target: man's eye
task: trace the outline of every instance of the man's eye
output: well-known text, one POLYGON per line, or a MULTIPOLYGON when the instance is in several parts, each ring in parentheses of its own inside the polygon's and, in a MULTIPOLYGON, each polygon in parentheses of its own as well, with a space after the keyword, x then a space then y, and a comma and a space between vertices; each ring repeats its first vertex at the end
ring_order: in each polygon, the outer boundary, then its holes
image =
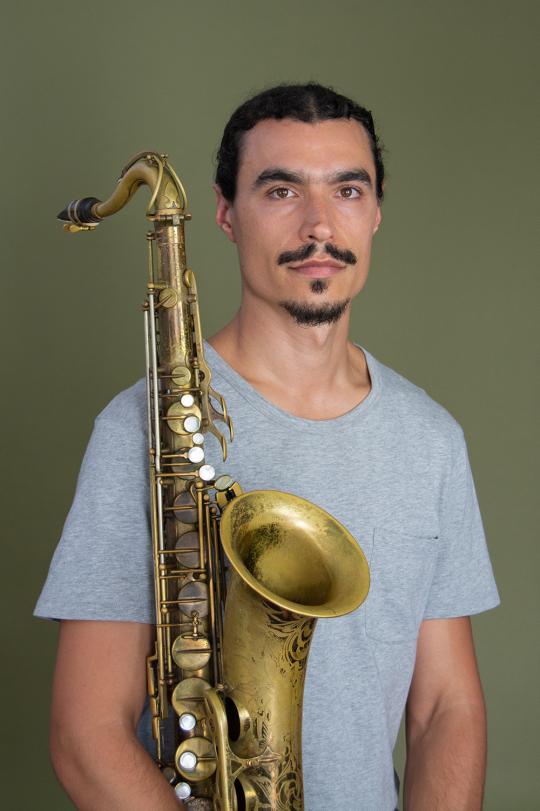
POLYGON ((355 187, 346 186, 339 189, 339 195, 343 198, 347 199, 356 198, 360 197, 362 193, 361 190, 355 187))
POLYGON ((285 187, 280 187, 273 190, 269 193, 269 196, 274 198, 285 199, 292 195, 292 190, 285 187))

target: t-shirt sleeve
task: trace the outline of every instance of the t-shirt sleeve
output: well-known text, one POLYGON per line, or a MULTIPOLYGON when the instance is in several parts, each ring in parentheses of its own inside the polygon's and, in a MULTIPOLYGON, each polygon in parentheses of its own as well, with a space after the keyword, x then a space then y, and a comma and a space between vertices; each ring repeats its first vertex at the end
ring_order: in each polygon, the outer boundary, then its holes
POLYGON ((53 557, 47 579, 34 611, 34 615, 45 618, 130 621, 154 623, 152 552, 148 505, 149 495, 146 433, 134 419, 119 419, 114 409, 105 410, 97 419, 81 467, 74 500, 66 521, 60 541, 53 557))
POLYGON ((464 435, 460 428, 454 448, 451 470, 442 488, 441 497, 440 545, 433 579, 423 619, 465 616, 474 614, 496 607, 500 602, 489 556, 464 435))

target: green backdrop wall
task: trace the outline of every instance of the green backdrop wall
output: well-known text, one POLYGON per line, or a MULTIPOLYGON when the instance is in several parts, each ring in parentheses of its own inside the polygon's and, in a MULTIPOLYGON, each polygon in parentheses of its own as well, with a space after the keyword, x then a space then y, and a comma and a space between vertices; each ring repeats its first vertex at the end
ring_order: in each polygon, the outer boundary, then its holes
MULTIPOLYGON (((533 374, 537 277, 533 261, 534 209, 538 186, 532 162, 539 115, 534 106, 538 4, 531 2, 396 1, 274 2, 117 2, 67 3, 13 3, 4 15, 1 80, 3 85, 3 326, 4 455, 3 624, 3 796, 11 810, 72 808, 55 781, 47 756, 48 703, 57 629, 30 616, 73 494, 77 472, 94 417, 113 395, 143 374, 141 308, 145 278, 144 202, 139 200, 92 235, 66 236, 54 217, 68 200, 84 195, 108 196, 122 164, 144 147, 167 151, 189 189, 193 219, 188 232, 190 260, 198 275, 206 335, 233 315, 240 291, 234 251, 213 224, 212 159, 228 114, 250 92, 279 81, 315 79, 330 84, 372 109, 387 150, 387 191, 368 284, 354 306, 352 336, 447 407, 465 430, 503 607, 473 621, 489 712, 490 748, 485 809, 525 811, 540 807, 536 752, 538 712, 538 544, 533 414, 538 393, 533 374)), ((395 759, 401 771, 404 750, 400 740, 395 759)))

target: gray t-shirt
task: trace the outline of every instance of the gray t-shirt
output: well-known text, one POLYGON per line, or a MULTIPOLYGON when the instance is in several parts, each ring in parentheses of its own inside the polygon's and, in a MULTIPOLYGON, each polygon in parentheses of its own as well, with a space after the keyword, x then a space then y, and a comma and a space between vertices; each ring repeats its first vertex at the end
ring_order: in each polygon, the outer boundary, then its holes
MULTIPOLYGON (((468 616, 497 606, 499 599, 489 560, 463 432, 451 415, 419 388, 365 352, 372 384, 371 392, 357 407, 333 420, 308 420, 291 415, 265 400, 206 343, 207 360, 213 374, 213 385, 225 398, 236 429, 225 464, 212 437, 207 440, 207 457, 219 473, 229 472, 246 490, 271 488, 293 493, 316 503, 340 520, 359 542, 370 564, 371 586, 366 602, 349 616, 318 621, 309 658, 304 698, 303 761, 306 811, 392 811, 398 805, 392 753, 411 680, 419 625, 423 619, 468 616)), ((35 611, 36 615, 51 618, 154 622, 151 540, 149 535, 145 384, 140 381, 114 398, 98 417, 81 469, 75 498, 35 611)))

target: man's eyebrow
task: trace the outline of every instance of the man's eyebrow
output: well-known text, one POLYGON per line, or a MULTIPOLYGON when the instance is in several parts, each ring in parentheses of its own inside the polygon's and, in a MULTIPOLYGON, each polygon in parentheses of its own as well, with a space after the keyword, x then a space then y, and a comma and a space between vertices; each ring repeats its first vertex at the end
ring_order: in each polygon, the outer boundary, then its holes
MULTIPOLYGON (((256 189, 269 183, 276 182, 280 182, 302 184, 306 182, 306 175, 279 167, 274 167, 265 170, 260 173, 253 184, 253 188, 256 189)), ((367 170, 361 167, 340 171, 325 176, 324 181, 331 184, 349 182, 353 181, 363 183, 370 188, 372 187, 372 180, 367 170)))
POLYGON ((304 182, 305 178, 303 175, 292 171, 277 167, 265 170, 258 175, 253 185, 254 190, 266 184, 278 181, 279 182, 284 182, 300 184, 304 182))
POLYGON ((327 177, 327 181, 331 183, 338 183, 349 182, 353 181, 363 183, 372 188, 372 182, 371 177, 366 169, 360 167, 354 169, 338 172, 327 177))

